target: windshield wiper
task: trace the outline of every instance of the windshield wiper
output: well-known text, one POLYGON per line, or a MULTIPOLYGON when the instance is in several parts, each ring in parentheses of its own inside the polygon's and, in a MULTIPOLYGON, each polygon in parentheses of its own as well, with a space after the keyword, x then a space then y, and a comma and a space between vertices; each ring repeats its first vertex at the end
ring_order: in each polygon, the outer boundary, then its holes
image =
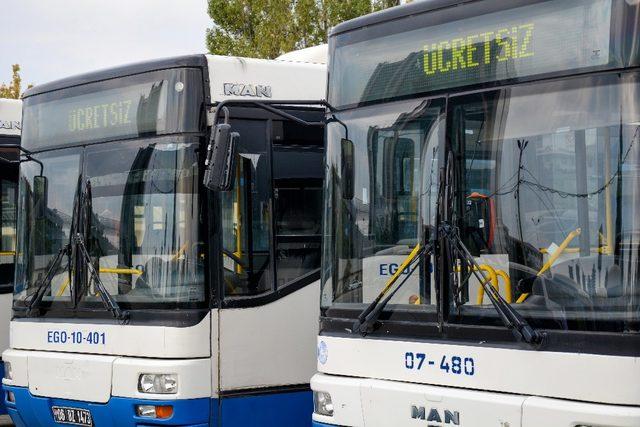
POLYGON ((391 299, 404 284, 417 268, 419 265, 419 261, 413 265, 416 260, 419 260, 424 253, 431 252, 433 248, 432 244, 423 247, 418 243, 405 259, 374 300, 361 312, 352 329, 352 332, 358 332, 364 336, 374 331, 380 315, 385 307, 391 299), (408 274, 406 274, 402 281, 393 291, 389 291, 408 267, 412 267, 408 274))
POLYGON ((56 256, 50 261, 49 266, 45 275, 37 286, 36 291, 27 306, 27 317, 35 317, 40 305, 45 295, 47 286, 50 286, 54 276, 57 274, 61 263, 64 256, 71 254, 71 247, 69 243, 62 248, 60 250, 56 256))
MULTIPOLYGON (((47 287, 50 286, 53 279, 60 267, 62 260, 65 255, 71 257, 73 251, 72 240, 70 237, 69 243, 62 247, 56 256, 50 261, 49 266, 45 275, 37 286, 36 291, 27 306, 27 317, 34 317, 40 314, 39 309, 41 303, 45 295, 47 287)), ((72 209, 72 220, 70 228, 70 236, 72 236, 76 229, 77 223, 76 219, 78 207, 80 202, 80 181, 77 186, 72 209)), ((71 260, 69 259, 66 269, 69 271, 69 283, 71 283, 71 260)), ((70 286, 70 294, 73 296, 71 289, 74 287, 70 286)))
POLYGON ((74 237, 75 247, 79 254, 84 264, 91 276, 91 278, 87 284, 79 294, 80 299, 84 291, 88 289, 91 279, 97 287, 99 296, 105 307, 114 317, 123 323, 127 323, 129 319, 129 312, 121 309, 116 301, 106 288, 106 287, 100 278, 99 274, 93 265, 89 254, 85 245, 83 237, 78 232, 74 237))
POLYGON ((458 258, 469 264, 471 273, 477 278, 505 326, 511 331, 517 339, 532 345, 537 346, 543 343, 546 333, 538 331, 529 324, 522 315, 511 306, 490 283, 490 279, 482 271, 480 267, 462 241, 456 228, 444 223, 440 228, 441 235, 447 240, 451 248, 456 253, 454 258, 458 258))
MULTIPOLYGON (((108 291, 101 279, 99 273, 94 267, 81 232, 91 233, 90 220, 92 213, 92 206, 91 185, 88 179, 81 194, 81 214, 80 216, 83 220, 83 230, 78 227, 73 237, 74 247, 80 258, 79 261, 83 262, 83 266, 88 270, 90 277, 77 294, 78 302, 88 290, 92 281, 97 286, 100 299, 107 310, 118 320, 123 324, 129 323, 129 312, 121 309, 115 299, 108 291)), ((82 275, 86 280, 86 275, 82 275)))

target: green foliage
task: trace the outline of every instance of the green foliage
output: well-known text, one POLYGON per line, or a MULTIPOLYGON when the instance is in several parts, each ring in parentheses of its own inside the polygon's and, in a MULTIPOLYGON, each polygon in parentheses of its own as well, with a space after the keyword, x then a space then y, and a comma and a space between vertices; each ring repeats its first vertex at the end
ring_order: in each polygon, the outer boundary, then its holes
POLYGON ((286 52, 325 43, 331 28, 341 22, 398 4, 400 0, 208 0, 208 13, 214 23, 213 27, 207 31, 206 39, 209 52, 216 54, 265 58, 274 58, 286 52))
MULTIPOLYGON (((13 64, 12 67, 12 79, 11 83, 7 84, 4 83, 0 84, 0 98, 20 99, 21 95, 21 86, 22 80, 20 74, 20 68, 19 64, 13 64)), ((32 87, 32 85, 29 85, 28 88, 32 87)))

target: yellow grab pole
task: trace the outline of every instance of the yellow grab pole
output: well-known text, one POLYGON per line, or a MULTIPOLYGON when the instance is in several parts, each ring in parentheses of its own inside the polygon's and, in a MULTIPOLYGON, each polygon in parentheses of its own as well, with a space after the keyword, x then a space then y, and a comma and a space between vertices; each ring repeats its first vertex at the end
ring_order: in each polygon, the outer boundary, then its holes
MULTIPOLYGON (((538 277, 552 267, 555 262, 565 250, 570 243, 573 239, 581 234, 581 228, 579 228, 567 234, 568 235, 555 252, 551 255, 547 261, 536 275, 538 277)), ((524 302, 529 295, 529 293, 523 293, 516 302, 520 303, 524 302)))

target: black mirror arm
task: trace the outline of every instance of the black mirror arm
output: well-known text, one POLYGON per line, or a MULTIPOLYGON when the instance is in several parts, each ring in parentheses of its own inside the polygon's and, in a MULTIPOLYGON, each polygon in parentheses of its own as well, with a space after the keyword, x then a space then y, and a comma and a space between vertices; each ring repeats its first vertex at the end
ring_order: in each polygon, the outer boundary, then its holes
POLYGON ((324 126, 325 122, 309 122, 290 114, 280 110, 273 106, 299 106, 320 105, 332 111, 332 107, 324 100, 281 100, 275 101, 239 100, 226 100, 216 104, 208 104, 207 107, 215 107, 216 109, 213 122, 214 125, 218 123, 220 114, 221 111, 225 112, 226 117, 228 117, 228 106, 254 106, 265 110, 282 117, 293 121, 299 124, 307 126, 324 126))
POLYGON ((27 161, 32 161, 36 163, 40 166, 40 176, 43 176, 44 166, 42 162, 38 160, 33 157, 33 152, 22 147, 18 145, 12 144, 0 144, 0 148, 10 148, 17 149, 24 154, 27 160, 10 160, 0 156, 0 161, 5 163, 12 164, 20 164, 27 161))

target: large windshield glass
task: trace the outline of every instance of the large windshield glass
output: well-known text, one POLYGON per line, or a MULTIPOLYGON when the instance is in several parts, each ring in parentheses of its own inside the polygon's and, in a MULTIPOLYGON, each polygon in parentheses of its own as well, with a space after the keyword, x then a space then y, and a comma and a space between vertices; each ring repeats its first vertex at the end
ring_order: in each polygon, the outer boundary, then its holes
MULTIPOLYGON (((479 263, 497 272, 500 292, 522 312, 533 317, 553 318, 559 327, 592 329, 590 321, 617 322, 625 331, 640 319, 640 213, 640 80, 637 74, 612 75, 517 87, 450 99, 452 123, 451 136, 454 142, 458 225, 466 244, 479 263)), ((495 316, 476 279, 472 278, 453 291, 457 298, 451 304, 461 316, 495 316)))
MULTIPOLYGON (((83 202, 90 208, 86 246, 108 291, 123 307, 154 303, 197 303, 205 300, 204 277, 204 246, 200 238, 197 141, 179 142, 164 139, 148 142, 100 144, 80 151, 63 150, 41 156, 48 185, 46 208, 42 217, 37 208, 38 202, 31 191, 39 166, 32 164, 22 169, 21 205, 26 211, 21 217, 21 229, 26 229, 28 238, 21 240, 18 282, 23 284, 16 297, 20 300, 32 294, 39 277, 43 276, 48 263, 68 241, 72 223, 81 219, 73 218, 74 199, 78 198, 76 182, 85 193, 83 202)), ((87 282, 69 271, 65 259, 47 292, 43 302, 68 301, 83 307, 98 302, 97 289, 86 286, 87 282)))
MULTIPOLYGON (((327 158, 328 165, 325 192, 323 283, 322 299, 324 307, 359 306, 373 301, 404 260, 419 242, 428 238, 430 227, 435 220, 435 202, 437 194, 437 156, 441 136, 443 103, 438 101, 413 101, 405 103, 396 103, 373 109, 368 108, 338 115, 340 123, 335 121, 328 125, 327 158)), ((435 308, 435 290, 431 274, 431 260, 426 256, 391 301, 392 306, 408 308, 435 308)))

